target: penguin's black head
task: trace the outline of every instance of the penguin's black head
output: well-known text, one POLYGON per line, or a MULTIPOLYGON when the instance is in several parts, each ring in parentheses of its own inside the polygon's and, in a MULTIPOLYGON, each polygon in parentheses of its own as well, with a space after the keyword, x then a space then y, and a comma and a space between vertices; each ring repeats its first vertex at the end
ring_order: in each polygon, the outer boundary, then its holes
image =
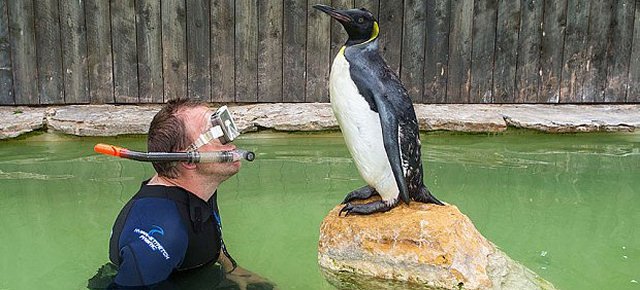
POLYGON ((312 6, 323 12, 328 14, 333 18, 340 22, 348 34, 349 38, 346 44, 348 46, 359 44, 372 40, 378 37, 379 30, 377 21, 371 12, 363 8, 357 9, 339 10, 326 5, 317 4, 312 6))

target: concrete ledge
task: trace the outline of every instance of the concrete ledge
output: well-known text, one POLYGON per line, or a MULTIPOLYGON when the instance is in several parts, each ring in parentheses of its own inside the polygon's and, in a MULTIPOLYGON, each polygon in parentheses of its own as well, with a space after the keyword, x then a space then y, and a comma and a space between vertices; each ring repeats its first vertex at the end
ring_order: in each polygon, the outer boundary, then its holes
POLYGON ((96 105, 74 105, 56 108, 52 113, 47 115, 46 120, 49 129, 67 134, 82 136, 113 136, 127 134, 147 134, 149 125, 154 116, 160 109, 160 105, 144 106, 134 106, 96 105))
POLYGON ((0 139, 4 139, 13 138, 32 131, 41 129, 44 127, 45 121, 44 121, 47 110, 46 108, 15 107, 0 107, 0 139))
MULTIPOLYGON (((632 132, 640 128, 640 105, 495 105, 473 104, 432 105, 416 104, 415 108, 421 130, 428 131, 440 130, 462 132, 503 132, 509 127, 523 128, 552 133, 587 132, 632 132)), ((160 109, 160 105, 72 105, 53 107, 0 107, 0 139, 13 138, 25 133, 46 128, 53 131, 80 136, 111 136, 127 134, 146 134, 150 123, 155 113, 160 109)), ((238 106, 229 106, 242 132, 257 131, 263 129, 271 129, 281 131, 310 131, 339 130, 329 103, 282 103, 278 104, 257 104, 238 106)))
POLYGON ((501 106, 500 112, 509 126, 531 129, 552 133, 579 132, 596 132, 600 131, 609 132, 615 132, 619 131, 632 132, 640 127, 640 105, 550 105, 546 106, 536 105, 513 105, 509 106, 501 106))

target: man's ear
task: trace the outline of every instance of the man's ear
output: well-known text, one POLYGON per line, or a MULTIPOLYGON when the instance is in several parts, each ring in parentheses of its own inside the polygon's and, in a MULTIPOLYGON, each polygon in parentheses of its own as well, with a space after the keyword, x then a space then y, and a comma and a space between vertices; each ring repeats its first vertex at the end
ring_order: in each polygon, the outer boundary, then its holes
POLYGON ((196 164, 195 163, 185 162, 179 162, 179 166, 180 166, 187 170, 195 170, 196 166, 196 164))

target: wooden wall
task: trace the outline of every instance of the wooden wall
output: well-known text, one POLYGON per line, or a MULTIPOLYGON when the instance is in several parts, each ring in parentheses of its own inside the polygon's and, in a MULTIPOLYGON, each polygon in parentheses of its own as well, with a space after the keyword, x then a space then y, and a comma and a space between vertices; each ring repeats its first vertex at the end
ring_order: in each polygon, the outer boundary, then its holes
POLYGON ((329 64, 347 37, 340 25, 310 6, 318 3, 341 7, 365 7, 378 16, 381 32, 381 52, 388 63, 400 76, 416 103, 639 103, 640 96, 640 4, 633 0, 261 0, 91 0, 77 1, 55 0, 0 0, 0 104, 159 103, 182 96, 216 102, 328 102, 329 64))

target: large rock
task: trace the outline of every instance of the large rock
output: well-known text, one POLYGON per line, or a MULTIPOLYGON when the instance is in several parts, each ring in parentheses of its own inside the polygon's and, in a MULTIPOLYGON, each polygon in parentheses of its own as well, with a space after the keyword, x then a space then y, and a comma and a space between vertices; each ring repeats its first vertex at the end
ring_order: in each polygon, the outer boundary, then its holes
POLYGON ((479 233, 470 220, 453 205, 441 206, 413 202, 409 206, 402 204, 387 213, 359 216, 355 215, 346 217, 337 215, 342 206, 335 207, 321 224, 318 254, 319 265, 329 282, 340 289, 363 288, 371 289, 388 288, 411 289, 555 289, 552 285, 530 270, 512 260, 479 233))

